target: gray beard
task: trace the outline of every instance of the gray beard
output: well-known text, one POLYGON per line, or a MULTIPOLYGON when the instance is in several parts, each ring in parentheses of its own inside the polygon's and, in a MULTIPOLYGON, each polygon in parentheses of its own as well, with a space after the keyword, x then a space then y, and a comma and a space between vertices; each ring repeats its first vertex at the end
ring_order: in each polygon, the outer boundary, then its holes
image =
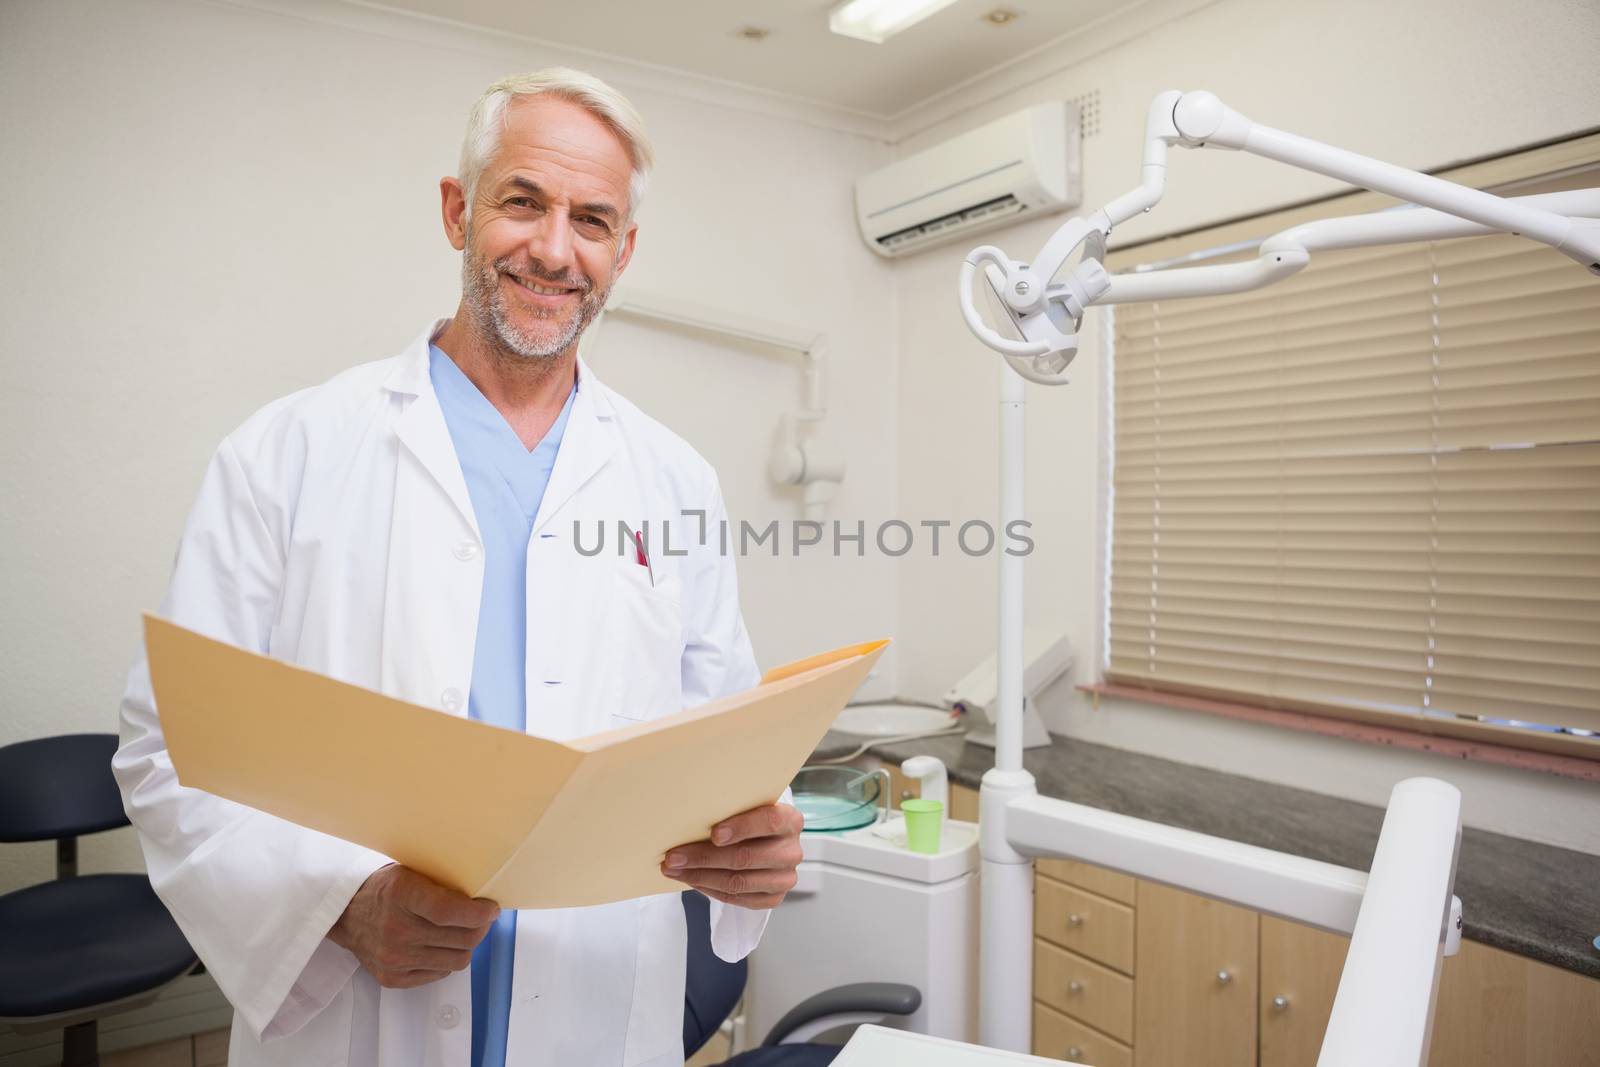
MULTIPOLYGON (((578 310, 558 336, 551 338, 541 338, 519 327, 507 307, 505 296, 498 283, 500 273, 513 265, 507 259, 489 265, 475 255, 469 241, 463 253, 462 284, 467 312, 480 336, 493 341, 497 349, 509 356, 528 361, 553 359, 569 349, 602 309, 609 294, 609 287, 600 288, 585 279, 578 310)), ((554 318, 535 311, 542 318, 554 318)))

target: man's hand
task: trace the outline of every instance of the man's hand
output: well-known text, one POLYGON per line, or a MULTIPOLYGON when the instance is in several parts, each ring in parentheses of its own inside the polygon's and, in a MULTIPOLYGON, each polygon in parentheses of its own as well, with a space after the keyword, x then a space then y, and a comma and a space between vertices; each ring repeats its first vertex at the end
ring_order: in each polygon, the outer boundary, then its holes
POLYGON ((393 863, 374 872, 361 886, 327 936, 333 942, 350 951, 384 988, 406 988, 428 984, 469 966, 474 948, 484 938, 501 910, 493 901, 469 897, 447 888, 404 866, 393 863))
POLYGON ((725 903, 753 909, 774 909, 797 882, 796 868, 802 857, 800 837, 804 817, 792 806, 777 804, 747 811, 715 826, 710 840, 676 847, 665 856, 661 870, 667 877, 684 882, 709 897, 725 903))

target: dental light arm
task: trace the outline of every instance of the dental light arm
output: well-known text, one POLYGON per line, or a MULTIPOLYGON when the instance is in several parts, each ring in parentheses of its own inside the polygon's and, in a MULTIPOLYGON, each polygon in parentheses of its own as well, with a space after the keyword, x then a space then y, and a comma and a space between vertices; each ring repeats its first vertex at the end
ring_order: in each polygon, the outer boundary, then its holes
MULTIPOLYGON (((974 249, 962 265, 960 303, 970 329, 1017 373, 999 369, 1000 523, 1006 529, 1023 518, 1026 381, 1063 385, 1084 311, 1097 304, 1215 295, 1260 288, 1304 268, 1314 251, 1508 232, 1543 241, 1600 275, 1600 189, 1507 200, 1253 124, 1205 93, 1167 92, 1156 98, 1149 112, 1142 183, 1089 217, 1069 219, 1047 242, 1031 264, 1014 262, 993 245, 974 249), (1101 264, 1112 228, 1157 204, 1165 189, 1167 149, 1173 145, 1245 150, 1394 196, 1411 207, 1291 227, 1261 243, 1256 260, 1110 277, 1101 264), (981 267, 991 297, 1020 339, 1004 337, 978 314, 972 286, 981 267)), ((1000 556, 994 766, 984 774, 980 791, 980 1041, 995 1048, 1023 1051, 1032 1046, 1033 857, 1055 855, 1106 864, 1147 879, 1189 888, 1223 900, 1354 933, 1318 1063, 1324 1067, 1426 1064, 1443 955, 1451 954, 1459 937, 1460 912, 1452 892, 1459 845, 1460 794, 1446 783, 1414 780, 1397 786, 1369 875, 1036 795, 1036 783, 1023 764, 1025 563, 1021 556, 1000 556)))
POLYGON ((984 344, 1000 353, 1023 378, 1041 384, 1065 384, 1063 373, 1076 353, 1078 327, 1088 306, 1233 293, 1263 287, 1303 269, 1314 251, 1508 232, 1546 243, 1600 276, 1600 189, 1506 199, 1253 123, 1207 92, 1168 91, 1157 96, 1148 112, 1141 184, 1088 217, 1072 217, 1049 239, 1031 264, 1011 260, 995 246, 982 246, 969 253, 961 268, 960 303, 967 326, 984 344), (1102 267, 1106 239, 1116 226, 1155 206, 1165 191, 1167 150, 1171 146, 1224 148, 1247 151, 1389 195, 1421 207, 1334 219, 1291 228, 1262 242, 1257 260, 1112 277, 1102 267), (979 267, 1021 340, 1004 337, 984 320, 975 306, 972 282, 979 267), (1080 262, 1057 281, 1070 258, 1081 249, 1080 262))

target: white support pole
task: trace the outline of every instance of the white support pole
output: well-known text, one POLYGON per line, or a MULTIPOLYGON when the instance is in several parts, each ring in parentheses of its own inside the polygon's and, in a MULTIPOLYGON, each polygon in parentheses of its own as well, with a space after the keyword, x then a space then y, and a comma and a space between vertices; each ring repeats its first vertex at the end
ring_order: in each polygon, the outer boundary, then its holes
POLYGON ((1014 800, 1005 814, 1010 843, 1029 855, 1071 858, 1346 935, 1354 928, 1368 879, 1363 872, 1036 794, 1014 800))
POLYGON ((1442 960, 1457 916, 1452 907, 1452 891, 1460 842, 1460 791, 1437 779, 1417 778, 1401 782, 1393 790, 1318 1061, 1319 1067, 1416 1067, 1427 1063, 1442 960))
MULTIPOLYGON (((1001 552, 999 565, 998 684, 994 766, 984 776, 980 790, 981 915, 980 928, 980 1043, 995 1048, 1027 1053, 1031 1046, 1033 875, 1032 860, 1013 848, 1007 837, 1007 808, 1013 801, 1035 793, 1034 779, 1022 766, 1023 680, 1024 557, 1001 552)), ((1000 533, 1024 516, 1024 471, 1025 383, 1003 360, 1000 364, 1000 533)))
MULTIPOLYGON (((1490 235, 1502 231, 1441 211, 1429 208, 1406 207, 1313 221, 1290 228, 1262 242, 1263 251, 1282 245, 1301 247, 1311 252, 1374 247, 1413 242, 1448 240, 1490 235)), ((1600 219, 1600 187, 1506 198, 1508 204, 1581 219, 1600 219)))
POLYGON ((992 776, 1007 777, 993 768, 985 774, 980 793, 980 852, 982 857, 980 887, 979 1043, 992 1048, 1023 1052, 1031 1049, 1031 1030, 1034 868, 1031 859, 1012 850, 1003 835, 1005 807, 1011 798, 1033 790, 1031 775, 1026 784, 997 782, 992 776))
MULTIPOLYGON (((1263 288, 1304 268, 1317 252, 1482 236, 1498 232, 1489 227, 1434 209, 1410 208, 1319 220, 1289 228, 1260 242, 1258 258, 1244 262, 1141 271, 1111 276, 1107 290, 1092 301, 1096 306, 1230 294, 1263 288)), ((1505 203, 1568 216, 1600 217, 1600 188, 1510 198, 1505 203)))
MULTIPOLYGON (((1365 872, 1053 798, 1031 795, 1015 797, 1004 814, 1010 844, 1025 855, 1071 858, 1340 934, 1351 934, 1373 893, 1371 877, 1365 872)), ((1389 825, 1403 809, 1414 819, 1420 803, 1412 794, 1440 787, 1454 792, 1454 788, 1436 780, 1419 778, 1398 783, 1392 795, 1383 833, 1393 835, 1389 825)), ((1435 852, 1459 838, 1459 818, 1452 823, 1447 812, 1436 831, 1435 852)), ((1440 865, 1427 848, 1407 846, 1417 863, 1430 870, 1440 865)), ((1445 955, 1456 954, 1456 938, 1447 940, 1445 955)), ((1453 885, 1453 849, 1448 867, 1453 885)), ((1459 918, 1460 906, 1456 899, 1453 914, 1459 918)))
POLYGON ((1112 275, 1107 290, 1095 300, 1095 306, 1221 295, 1261 289, 1296 273, 1309 263, 1311 256, 1303 249, 1286 249, 1243 262, 1200 266, 1163 271, 1112 275))
MULTIPOLYGON (((1003 551, 999 553, 999 601, 998 605, 997 694, 999 712, 996 723, 995 769, 1004 772, 1022 771, 1022 747, 1025 597, 1024 592, 1024 556, 1003 551)), ((1000 536, 1003 540, 1011 523, 1024 518, 1026 386, 1024 380, 1002 361, 1000 368, 1000 536)))
POLYGON ((1185 146, 1242 150, 1395 197, 1399 200, 1457 215, 1494 231, 1515 233, 1549 245, 1600 276, 1600 220, 1577 219, 1457 184, 1253 122, 1229 108, 1208 91, 1184 92, 1172 111, 1174 125, 1185 146))
POLYGON ((1392 196, 1405 202, 1436 207, 1480 224, 1492 231, 1518 233, 1572 255, 1576 227, 1573 219, 1514 201, 1258 124, 1251 130, 1242 148, 1255 154, 1392 196))

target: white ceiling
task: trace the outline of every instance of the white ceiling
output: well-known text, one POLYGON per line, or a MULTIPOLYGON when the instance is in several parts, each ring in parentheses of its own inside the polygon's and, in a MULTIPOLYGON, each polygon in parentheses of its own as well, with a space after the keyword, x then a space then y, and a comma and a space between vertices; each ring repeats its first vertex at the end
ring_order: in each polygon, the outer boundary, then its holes
POLYGON ((381 0, 385 6, 710 78, 887 121, 977 76, 1009 66, 1029 54, 1059 43, 1138 4, 1114 0, 959 0, 880 46, 832 34, 826 27, 832 0, 405 0, 381 0), (1002 6, 1020 17, 998 27, 980 17, 1002 6), (745 25, 771 31, 764 40, 745 40, 736 32, 745 25))

